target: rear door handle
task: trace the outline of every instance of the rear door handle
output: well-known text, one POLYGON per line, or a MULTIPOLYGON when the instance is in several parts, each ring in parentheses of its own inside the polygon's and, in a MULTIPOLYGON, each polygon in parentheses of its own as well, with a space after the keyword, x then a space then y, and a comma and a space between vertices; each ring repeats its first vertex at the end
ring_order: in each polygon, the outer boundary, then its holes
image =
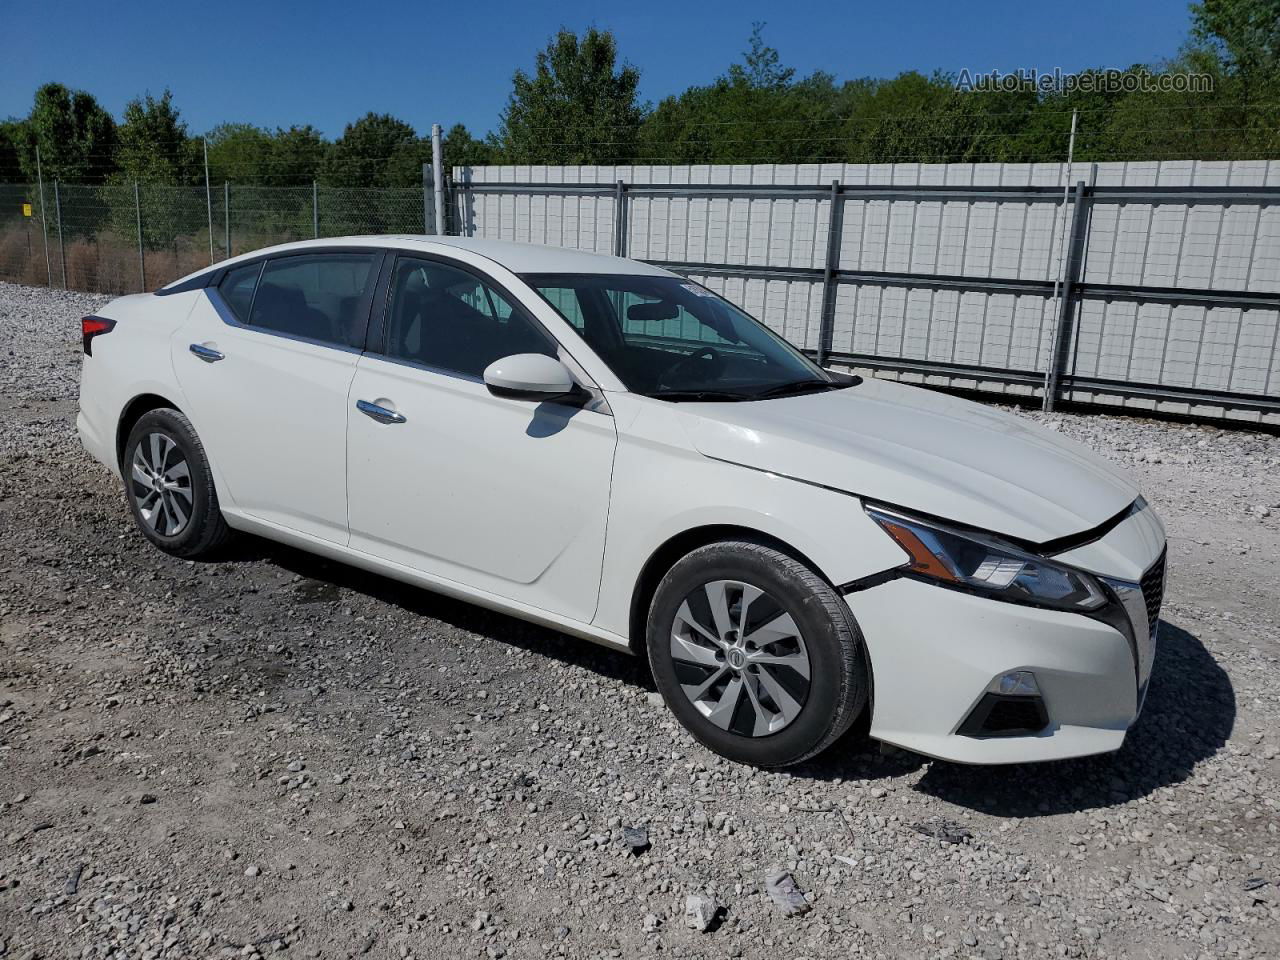
POLYGON ((386 424, 398 424, 405 423, 407 418, 402 414, 396 411, 372 402, 364 400, 357 400, 356 407, 361 412, 378 422, 386 424))
POLYGON ((200 344, 194 343, 189 346, 190 352, 202 360, 208 363, 213 363, 224 359, 226 355, 215 349, 200 344))

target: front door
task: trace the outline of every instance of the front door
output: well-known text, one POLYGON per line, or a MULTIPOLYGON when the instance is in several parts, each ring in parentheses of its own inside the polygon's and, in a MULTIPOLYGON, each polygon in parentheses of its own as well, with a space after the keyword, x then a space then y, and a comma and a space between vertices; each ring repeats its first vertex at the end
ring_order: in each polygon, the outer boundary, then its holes
POLYGON ((487 364, 515 353, 557 353, 557 345, 516 302, 485 277, 447 260, 400 256, 393 269, 383 334, 378 347, 359 359, 348 405, 349 522, 353 549, 585 623, 593 619, 598 593, 616 432, 611 415, 566 405, 504 399, 491 395, 480 377, 487 364))

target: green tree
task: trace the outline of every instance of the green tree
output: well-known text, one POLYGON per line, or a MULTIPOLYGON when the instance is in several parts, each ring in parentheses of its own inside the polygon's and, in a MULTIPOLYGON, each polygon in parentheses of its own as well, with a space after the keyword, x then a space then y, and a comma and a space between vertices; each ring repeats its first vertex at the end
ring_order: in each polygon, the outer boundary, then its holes
POLYGON ((625 161, 633 158, 643 113, 637 101, 639 70, 626 63, 619 67, 616 41, 612 32, 589 28, 583 37, 563 28, 536 57, 533 75, 517 69, 513 77, 513 89, 502 117, 499 138, 506 160, 513 163, 585 164, 625 161))
POLYGON ((462 123, 455 123, 444 135, 442 145, 443 158, 447 172, 450 168, 489 165, 501 162, 501 148, 492 136, 482 139, 475 138, 462 123))
MULTIPOLYGON (((1280 138, 1274 103, 1280 96, 1280 0, 1204 0, 1191 6, 1193 24, 1191 41, 1177 66, 1209 73, 1214 79, 1213 94, 1194 98, 1195 105, 1202 108, 1197 122, 1189 125, 1198 132, 1212 131, 1218 135, 1209 137, 1214 157, 1267 159, 1275 157, 1280 138)), ((1162 98, 1184 101, 1192 98, 1175 96, 1162 98)))
POLYGON ((303 185, 318 179, 329 147, 319 132, 310 125, 295 126, 285 129, 278 127, 271 136, 270 167, 263 182, 281 186, 303 185))
MULTIPOLYGON (((1038 101, 1035 91, 961 91, 952 75, 937 72, 929 76, 910 70, 890 80, 872 81, 851 92, 849 104, 842 108, 845 157, 851 162, 868 163, 922 162, 935 163, 1021 161, 1039 159, 1034 148, 1022 143, 1020 134, 1038 101)), ((1065 152, 1065 139, 1056 145, 1055 160, 1065 152)))
POLYGON ((21 147, 26 141, 27 135, 22 121, 9 120, 0 122, 0 183, 17 183, 26 180, 21 163, 21 147))
POLYGON ((149 94, 132 100, 126 105, 123 123, 118 130, 118 180, 144 180, 152 183, 171 184, 195 183, 203 178, 203 164, 200 141, 189 138, 186 125, 174 104, 171 92, 166 89, 159 99, 149 94))
POLYGON ((272 136, 266 131, 251 124, 239 123, 224 123, 212 129, 207 136, 210 177, 213 182, 228 181, 234 183, 265 183, 270 181, 274 145, 272 136))
POLYGON ((329 150, 322 167, 322 178, 326 185, 340 187, 411 187, 422 183, 421 164, 430 161, 430 142, 421 140, 410 125, 390 115, 370 112, 358 120, 346 126, 343 134, 329 150))
POLYGON ((1193 22, 1192 37, 1217 52, 1228 71, 1249 80, 1274 80, 1280 65, 1280 0, 1205 0, 1191 5, 1193 22))
POLYGON ((132 183, 139 182, 143 241, 149 249, 172 248, 176 260, 181 246, 193 244, 198 250, 207 244, 202 148, 201 140, 191 138, 168 89, 157 99, 150 94, 131 100, 126 106, 118 140, 118 167, 111 184, 103 189, 103 201, 108 207, 114 231, 129 237, 136 229, 132 183))
POLYGON ((27 178, 34 181, 37 175, 36 150, 39 149, 41 171, 45 179, 76 183, 100 183, 112 172, 116 137, 116 124, 90 93, 70 89, 59 83, 47 83, 36 90, 31 113, 23 126, 25 138, 20 150, 22 170, 27 178))
POLYGON ((659 163, 806 162, 832 152, 832 122, 837 119, 841 96, 831 75, 819 72, 796 82, 794 69, 782 65, 779 51, 763 43, 763 23, 755 23, 744 58, 707 86, 693 87, 678 96, 666 98, 646 117, 641 131, 639 155, 643 161, 659 163))
POLYGON ((779 89, 787 87, 793 80, 795 73, 794 68, 782 67, 779 50, 766 44, 763 39, 763 30, 766 24, 762 21, 753 22, 748 50, 744 54, 744 63, 731 66, 729 75, 730 79, 755 89, 779 89))

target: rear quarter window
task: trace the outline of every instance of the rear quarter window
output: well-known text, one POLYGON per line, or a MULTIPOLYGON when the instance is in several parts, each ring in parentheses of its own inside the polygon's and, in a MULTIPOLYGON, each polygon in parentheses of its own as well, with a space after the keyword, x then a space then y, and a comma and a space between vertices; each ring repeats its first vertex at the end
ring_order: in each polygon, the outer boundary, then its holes
POLYGON ((263 264, 259 262, 231 269, 224 277, 218 287, 220 295, 241 323, 247 323, 255 290, 263 264))

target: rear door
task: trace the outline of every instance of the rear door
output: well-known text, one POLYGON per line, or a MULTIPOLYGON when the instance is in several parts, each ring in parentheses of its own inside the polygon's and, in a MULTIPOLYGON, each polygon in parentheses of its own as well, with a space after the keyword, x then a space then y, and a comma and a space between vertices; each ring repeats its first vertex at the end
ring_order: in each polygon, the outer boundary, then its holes
POLYGON ((481 379, 490 362, 517 353, 543 353, 565 359, 556 342, 513 297, 482 272, 453 260, 400 255, 391 271, 384 329, 359 361, 348 404, 351 547, 438 576, 584 622, 592 620, 598 594, 616 431, 608 410, 495 398, 481 379))
POLYGON ((370 308, 383 254, 378 250, 355 248, 280 256, 228 268, 216 286, 206 288, 188 320, 173 342, 173 358, 177 376, 192 408, 188 412, 216 468, 233 507, 253 517, 335 543, 346 544, 346 412, 348 392, 367 329, 370 308))

